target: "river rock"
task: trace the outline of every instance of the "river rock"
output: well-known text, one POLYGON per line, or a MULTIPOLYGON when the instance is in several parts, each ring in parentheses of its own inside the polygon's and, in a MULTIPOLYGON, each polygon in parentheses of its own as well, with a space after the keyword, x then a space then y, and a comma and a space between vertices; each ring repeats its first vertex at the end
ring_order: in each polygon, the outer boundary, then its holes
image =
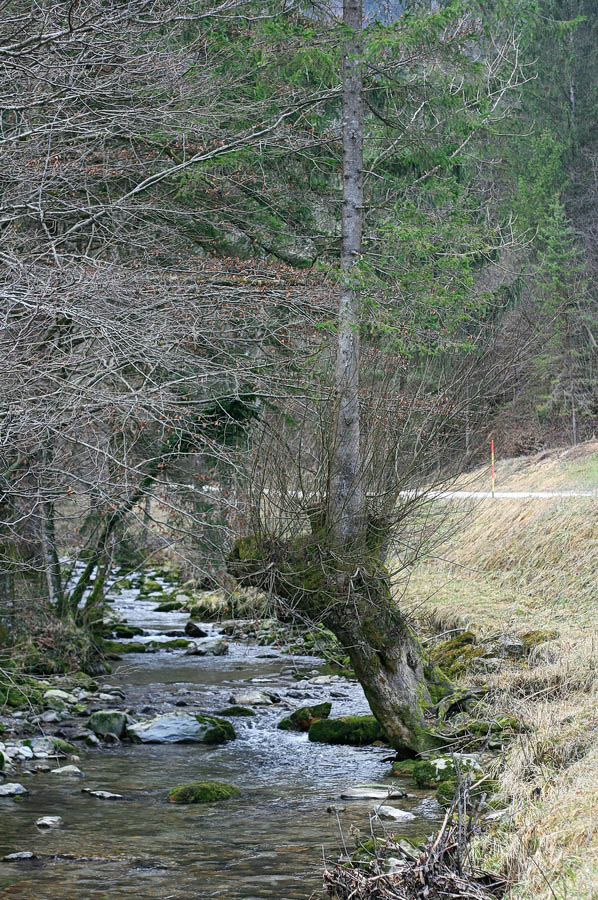
POLYGON ((190 620, 186 623, 184 631, 188 636, 193 637, 200 638, 204 638, 208 636, 208 632, 203 628, 196 622, 192 620, 190 620))
POLYGON ((37 827, 42 828, 55 828, 60 827, 63 823, 63 819, 59 816, 55 816, 50 815, 46 816, 43 816, 37 819, 35 823, 37 827))
POLYGON ((231 704, 243 706, 248 706, 271 705, 277 701, 272 695, 257 690, 231 695, 229 701, 231 704))
POLYGON ((380 818, 385 818, 397 821, 408 821, 416 818, 414 814, 388 805, 381 805, 374 808, 374 814, 380 818))
POLYGON ((329 685, 337 683, 342 681, 342 677, 338 675, 318 675, 309 679, 309 684, 322 685, 329 685))
POLYGON ((309 729, 308 735, 309 741, 356 746, 364 746, 375 742, 384 739, 384 734, 380 725, 373 715, 365 716, 345 716, 333 719, 321 719, 314 722, 309 729))
POLYGON ((171 713, 158 716, 153 719, 128 726, 127 733, 133 740, 145 743, 168 743, 193 742, 213 744, 225 742, 235 737, 235 732, 230 722, 213 716, 203 715, 192 715, 188 713, 171 713))
POLYGON ((11 797, 28 794, 29 792, 24 786, 18 783, 10 783, 0 784, 0 797, 11 797))
POLYGON ((355 787, 349 788, 341 793, 340 798, 344 800, 362 800, 366 799, 377 800, 398 799, 406 796, 406 792, 393 788, 392 786, 378 785, 360 785, 355 787))
POLYGON ((108 800, 115 800, 124 799, 123 795, 103 790, 96 790, 88 788, 83 788, 81 793, 86 793, 90 795, 99 799, 108 800))
POLYGON ((125 713, 121 711, 113 709, 95 711, 90 717, 87 724, 89 729, 97 735, 103 737, 109 734, 115 735, 119 740, 125 734, 127 722, 127 717, 125 713))
POLYGON ((28 860, 37 859, 36 855, 31 851, 19 851, 7 855, 3 857, 3 861, 8 862, 15 861, 28 860))
POLYGON ((58 689, 50 689, 45 692, 43 696, 46 705, 56 710, 62 710, 68 705, 74 705, 78 702, 76 697, 74 695, 58 689))
POLYGON ((186 655, 203 656, 220 656, 228 654, 229 650, 229 646, 227 642, 223 640, 216 640, 193 646, 186 651, 186 655))
POLYGON ((324 702, 324 703, 303 707, 296 710, 288 717, 281 720, 277 725, 278 729, 285 730, 291 730, 307 732, 312 724, 319 719, 326 718, 330 715, 331 707, 331 702, 324 702))
POLYGON ((68 777, 83 777, 83 773, 77 766, 73 765, 67 765, 51 770, 51 774, 63 776, 68 777))

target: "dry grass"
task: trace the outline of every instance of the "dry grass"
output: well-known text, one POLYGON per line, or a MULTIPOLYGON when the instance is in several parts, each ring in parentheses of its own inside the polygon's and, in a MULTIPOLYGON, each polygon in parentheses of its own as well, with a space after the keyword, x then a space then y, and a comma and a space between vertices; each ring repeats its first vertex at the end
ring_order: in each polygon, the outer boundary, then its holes
MULTIPOLYGON (((490 685, 489 701, 495 710, 516 713, 530 728, 518 737, 497 764, 504 797, 509 801, 508 814, 476 847, 480 863, 510 877, 509 900, 596 900, 598 894, 598 608, 598 502, 592 498, 538 500, 481 501, 464 521, 463 511, 454 514, 458 529, 436 558, 424 561, 415 573, 402 601, 441 630, 464 625, 483 635, 555 629, 559 637, 539 645, 523 663, 505 661, 498 673, 466 677, 490 685)), ((598 485, 598 447, 595 443, 533 459, 505 463, 501 488, 523 490, 594 490, 598 485)))

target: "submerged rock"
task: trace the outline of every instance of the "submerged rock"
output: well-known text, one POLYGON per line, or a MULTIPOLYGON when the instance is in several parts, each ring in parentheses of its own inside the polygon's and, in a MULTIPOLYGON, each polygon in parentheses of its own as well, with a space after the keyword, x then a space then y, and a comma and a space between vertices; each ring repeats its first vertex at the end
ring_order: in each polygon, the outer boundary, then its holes
POLYGON ((128 726, 127 733, 134 740, 145 743, 165 743, 194 742, 211 744, 223 743, 236 737, 232 724, 226 720, 208 715, 181 713, 172 713, 158 716, 153 719, 128 726))
POLYGON ((196 622, 192 620, 190 620, 186 623, 184 631, 189 637, 204 638, 208 636, 209 632, 207 631, 196 622))
POLYGON ((247 707, 238 705, 235 705, 224 709, 216 711, 216 715, 220 716, 239 717, 252 717, 256 715, 255 711, 247 707))
POLYGON ((55 828, 60 827, 63 823, 63 819, 59 816, 55 816, 49 815, 47 816, 43 816, 37 819, 35 823, 38 828, 55 828))
POLYGON ((309 729, 308 736, 310 741, 355 746, 364 746, 384 739, 384 734, 378 721, 371 715, 367 716, 346 716, 334 719, 321 719, 313 724, 309 729))
POLYGON ((83 777, 83 773, 77 766, 73 765, 68 765, 51 770, 51 774, 63 776, 68 777, 83 777))
POLYGON ((29 792, 21 783, 6 783, 4 784, 0 784, 0 797, 12 797, 29 794, 29 792))
POLYGON ((91 715, 88 721, 88 728, 98 736, 103 737, 109 734, 115 735, 118 739, 122 738, 126 731, 127 717, 125 713, 119 710, 111 709, 105 710, 98 710, 91 715))
POLYGON ((207 781, 205 782, 199 782, 178 786, 172 789, 168 795, 168 801, 181 804, 206 803, 215 802, 227 799, 240 794, 239 789, 235 786, 226 783, 215 781, 207 781))
POLYGON ((279 722, 277 728, 283 730, 308 731, 312 724, 317 721, 329 717, 331 709, 331 702, 324 702, 311 706, 302 707, 294 711, 290 716, 283 719, 279 722))
POLYGON ((230 696, 229 702, 236 705, 248 706, 271 705, 277 701, 275 695, 270 694, 257 690, 240 693, 230 696))
POLYGON ((81 792, 86 793, 90 795, 99 799, 108 800, 113 800, 124 799, 123 795, 103 790, 96 790, 88 788, 83 788, 81 792))
POLYGON ((381 785, 360 785, 355 787, 346 789, 341 793, 340 798, 344 800, 361 800, 365 799, 378 800, 396 799, 405 797, 406 793, 391 786, 381 785))
POLYGON ((406 821, 416 819, 415 815, 411 813, 389 805, 381 805, 374 808, 374 814, 381 818, 391 819, 397 821, 406 821))
POLYGON ((190 646, 185 655, 206 656, 220 656, 228 654, 229 650, 229 646, 227 642, 221 639, 201 644, 190 646))

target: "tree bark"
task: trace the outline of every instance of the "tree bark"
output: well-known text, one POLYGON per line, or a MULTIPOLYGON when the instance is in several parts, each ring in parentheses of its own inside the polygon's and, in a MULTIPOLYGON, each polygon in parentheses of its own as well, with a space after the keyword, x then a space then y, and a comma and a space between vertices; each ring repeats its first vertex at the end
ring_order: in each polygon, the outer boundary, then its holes
POLYGON ((363 90, 361 61, 362 47, 362 0, 344 0, 343 23, 350 31, 344 46, 343 61, 343 105, 342 128, 343 150, 343 191, 341 268, 343 280, 339 304, 336 370, 337 413, 335 439, 331 456, 331 472, 328 508, 328 524, 330 533, 340 547, 345 547, 359 538, 365 526, 365 500, 362 485, 360 431, 359 372, 359 331, 360 313, 359 294, 350 275, 360 258, 363 210, 363 90))

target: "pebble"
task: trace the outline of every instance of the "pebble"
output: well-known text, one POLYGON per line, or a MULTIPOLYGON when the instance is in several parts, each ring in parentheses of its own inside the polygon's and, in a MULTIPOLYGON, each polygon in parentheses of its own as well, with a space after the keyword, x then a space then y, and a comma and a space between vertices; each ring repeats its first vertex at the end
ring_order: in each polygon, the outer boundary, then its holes
POLYGON ((55 816, 50 815, 46 816, 43 816, 37 819, 35 823, 37 827, 42 828, 55 828, 60 827, 63 823, 63 819, 59 816, 55 816))
POLYGON ((36 855, 31 851, 21 851, 9 854, 3 857, 3 861, 9 862, 12 861, 26 860, 35 859, 36 855))

